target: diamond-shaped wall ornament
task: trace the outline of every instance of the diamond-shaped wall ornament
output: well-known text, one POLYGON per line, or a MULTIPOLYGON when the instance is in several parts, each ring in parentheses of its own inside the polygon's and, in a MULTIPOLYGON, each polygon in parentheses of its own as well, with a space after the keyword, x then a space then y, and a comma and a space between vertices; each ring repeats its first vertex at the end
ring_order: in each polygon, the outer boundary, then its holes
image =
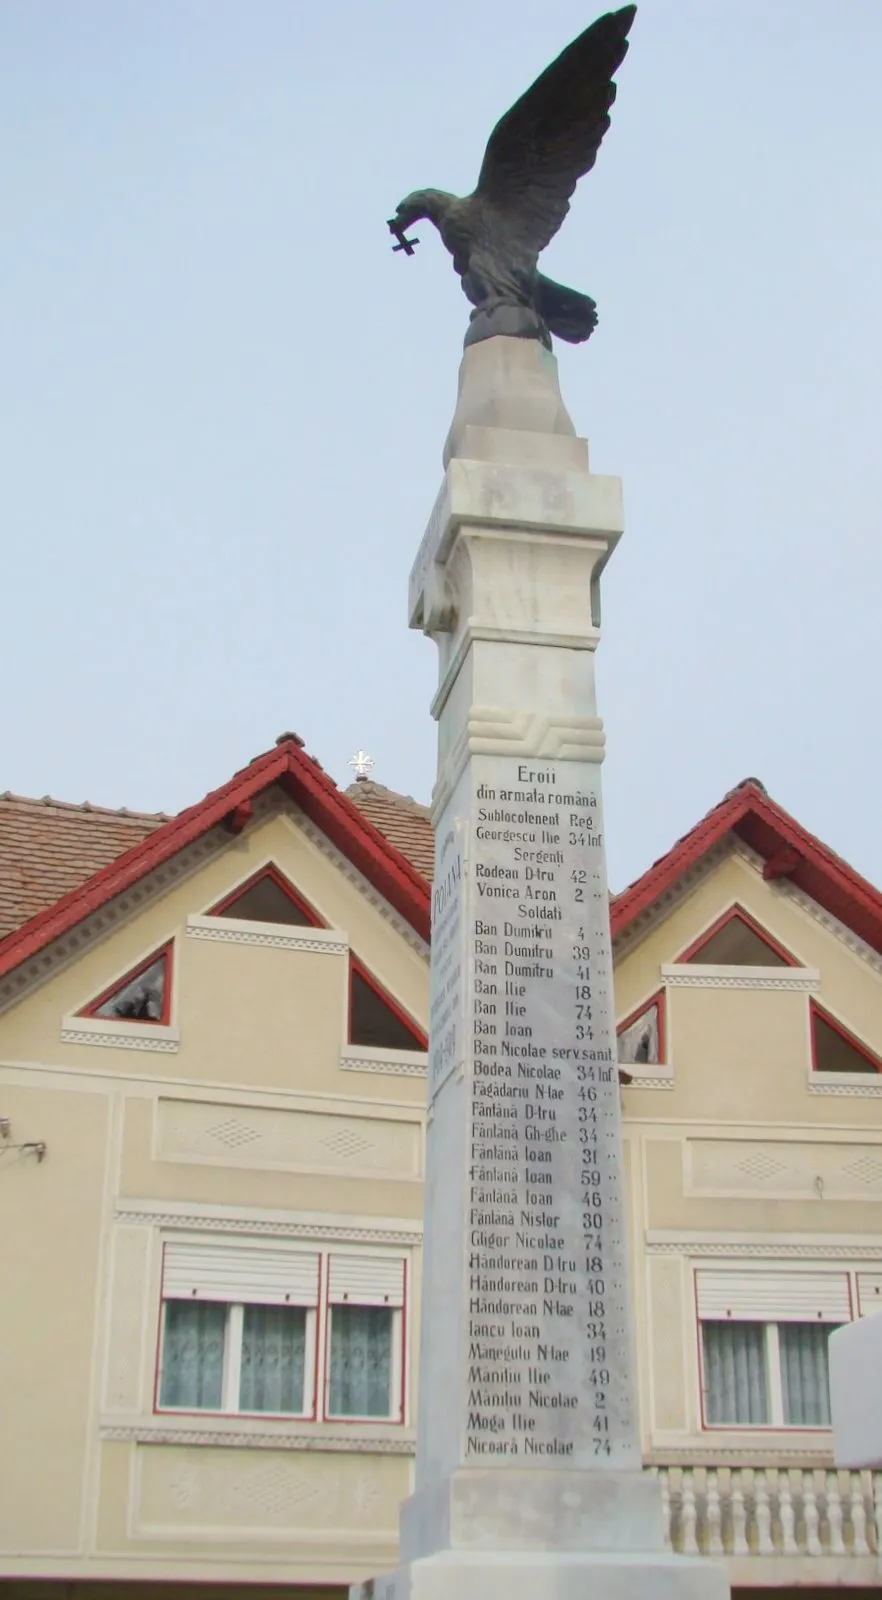
POLYGON ((234 1485, 234 1491, 246 1501, 263 1510, 278 1515, 292 1512, 295 1507, 315 1498, 320 1491, 314 1481, 292 1469, 287 1462, 279 1462, 262 1466, 240 1478, 234 1485))
POLYGON ((765 1152, 758 1151, 751 1154, 736 1164, 736 1170, 751 1178, 761 1181, 765 1181, 786 1171, 786 1165, 765 1152))
POLYGON ((864 1156, 843 1165, 842 1171, 847 1176, 854 1179, 868 1187, 882 1183, 882 1161, 870 1156, 864 1156))
POLYGON ((371 1141, 354 1129, 345 1127, 338 1130, 334 1130, 325 1135, 320 1141, 321 1146, 336 1155, 347 1158, 362 1154, 371 1149, 371 1141))
POLYGON ((260 1139, 262 1135, 240 1119, 233 1117, 225 1120, 206 1129, 206 1137, 214 1139, 228 1148, 236 1148, 260 1139))

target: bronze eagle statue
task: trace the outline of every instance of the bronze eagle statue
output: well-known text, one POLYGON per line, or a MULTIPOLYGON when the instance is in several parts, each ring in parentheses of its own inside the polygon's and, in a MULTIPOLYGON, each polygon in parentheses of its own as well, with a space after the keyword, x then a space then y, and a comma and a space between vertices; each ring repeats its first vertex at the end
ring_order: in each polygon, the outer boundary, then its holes
POLYGON ((498 122, 488 141, 476 189, 464 199, 437 189, 418 190, 403 199, 387 226, 398 241, 394 248, 412 254, 418 240, 406 237, 406 230, 424 218, 436 225, 473 307, 466 345, 499 333, 538 338, 550 347, 550 333, 573 344, 587 340, 597 323, 596 304, 589 296, 545 278, 537 269, 538 256, 561 227, 579 178, 591 170, 610 121, 609 112, 616 95, 615 73, 625 57, 636 5, 629 5, 600 17, 569 45, 498 122))

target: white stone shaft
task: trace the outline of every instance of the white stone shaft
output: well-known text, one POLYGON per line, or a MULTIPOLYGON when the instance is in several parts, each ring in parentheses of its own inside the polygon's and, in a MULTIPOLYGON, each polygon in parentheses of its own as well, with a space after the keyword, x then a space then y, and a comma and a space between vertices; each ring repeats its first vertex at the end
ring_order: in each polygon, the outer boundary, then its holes
POLYGON ((372 1589, 389 1600, 411 1596, 573 1596, 721 1600, 729 1591, 723 1569, 666 1553, 660 1486, 641 1466, 627 1261, 609 922, 600 784, 604 732, 595 705, 594 660, 600 629, 599 577, 622 528, 620 484, 588 473, 587 443, 577 438, 560 397, 555 359, 532 341, 495 338, 466 350, 458 403, 445 452, 446 474, 410 577, 409 618, 439 645, 439 684, 431 709, 439 724, 431 989, 429 1108, 416 1488, 402 1510, 400 1568, 372 1589))

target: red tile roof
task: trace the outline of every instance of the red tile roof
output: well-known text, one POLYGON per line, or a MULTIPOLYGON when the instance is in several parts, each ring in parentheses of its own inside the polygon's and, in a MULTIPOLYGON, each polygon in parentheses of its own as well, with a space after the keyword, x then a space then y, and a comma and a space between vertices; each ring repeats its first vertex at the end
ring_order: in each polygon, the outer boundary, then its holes
POLYGON ((430 890, 425 878, 328 777, 317 762, 305 752, 298 736, 285 734, 274 747, 236 774, 230 781, 172 819, 161 821, 139 840, 0 940, 0 976, 16 967, 218 824, 226 824, 234 834, 244 826, 255 798, 277 783, 424 939, 429 937, 430 890))
POLYGON ((71 805, 45 796, 41 801, 6 793, 0 795, 0 939, 55 902, 161 826, 166 819, 163 815, 111 810, 89 804, 71 805))
MULTIPOLYGON (((433 842, 428 809, 412 799, 365 779, 340 792, 295 735, 286 734, 227 783, 175 818, 0 795, 0 974, 9 971, 212 827, 224 821, 233 833, 246 823, 254 797, 277 782, 423 936, 428 938, 433 842)), ((776 804, 756 779, 747 779, 733 790, 663 856, 610 903, 613 937, 623 934, 640 917, 651 911, 688 870, 700 862, 729 832, 746 843, 761 857, 766 879, 785 877, 882 954, 882 894, 776 804)))
POLYGON ((403 795, 367 779, 357 781, 346 790, 346 794, 358 808, 411 862, 422 875, 431 881, 434 867, 434 838, 429 809, 408 796, 403 795))
POLYGON ((730 831, 763 858, 763 875, 769 881, 785 877, 882 955, 882 894, 771 799, 761 782, 750 777, 734 788, 662 857, 611 902, 612 938, 624 932, 642 914, 652 908, 689 868, 699 863, 730 831))

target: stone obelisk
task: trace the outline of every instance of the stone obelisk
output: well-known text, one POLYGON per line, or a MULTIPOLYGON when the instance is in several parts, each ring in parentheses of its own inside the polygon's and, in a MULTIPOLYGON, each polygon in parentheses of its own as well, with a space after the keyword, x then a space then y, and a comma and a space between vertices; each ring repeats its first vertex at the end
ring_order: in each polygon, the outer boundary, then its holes
POLYGON ((595 701, 594 660, 600 637, 600 575, 622 531, 620 482, 589 472, 587 442, 577 437, 560 395, 555 358, 536 339, 495 336, 465 349, 458 402, 444 453, 445 476, 410 578, 410 620, 439 646, 439 683, 432 707, 439 729, 432 947, 427 1171, 415 1494, 402 1507, 399 1568, 369 1587, 390 1600, 508 1600, 582 1597, 586 1600, 722 1600, 729 1592, 725 1570, 709 1562, 665 1553, 659 1484, 642 1469, 626 1238, 608 902, 600 781, 604 736, 595 701))

